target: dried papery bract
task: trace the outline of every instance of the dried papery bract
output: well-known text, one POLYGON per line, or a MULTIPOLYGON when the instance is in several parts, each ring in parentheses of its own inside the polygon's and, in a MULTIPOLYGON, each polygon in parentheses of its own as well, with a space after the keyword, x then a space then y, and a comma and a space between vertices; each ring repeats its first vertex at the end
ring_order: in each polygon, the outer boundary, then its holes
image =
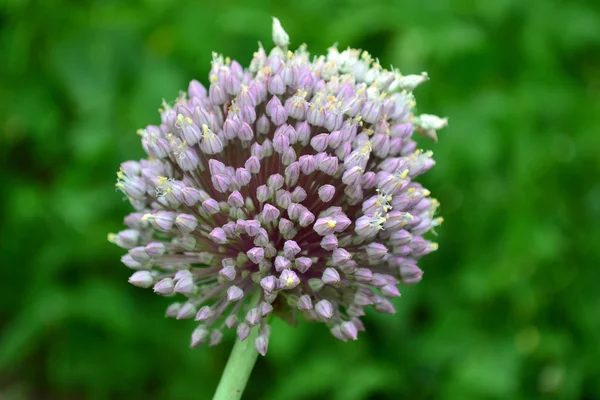
POLYGON ((418 150, 413 133, 436 139, 436 131, 446 125, 446 120, 429 114, 414 115, 415 102, 412 91, 429 78, 426 74, 402 76, 397 70, 387 71, 364 50, 330 48, 326 56, 310 57, 304 45, 294 52, 288 51, 289 37, 276 18, 273 23, 273 39, 276 45, 268 54, 261 46, 256 52, 248 68, 214 53, 208 89, 194 79, 173 104, 163 104, 160 123, 138 131, 148 159, 124 162, 118 174, 117 186, 127 197, 136 211, 125 218, 126 229, 108 239, 129 252, 122 259, 126 266, 135 270, 129 280, 135 287, 152 288, 158 295, 178 297, 165 314, 178 319, 195 318, 200 324, 192 335, 191 346, 218 344, 225 328, 236 330, 239 340, 245 340, 253 326, 260 327, 254 345, 263 356, 267 352, 270 330, 266 319, 272 312, 291 322, 299 317, 326 324, 334 336, 344 341, 357 339, 365 306, 387 314, 395 311, 388 299, 401 295, 396 285, 419 283, 423 274, 416 261, 438 247, 423 236, 443 221, 435 216, 439 204, 415 179, 435 165, 430 151, 418 150))

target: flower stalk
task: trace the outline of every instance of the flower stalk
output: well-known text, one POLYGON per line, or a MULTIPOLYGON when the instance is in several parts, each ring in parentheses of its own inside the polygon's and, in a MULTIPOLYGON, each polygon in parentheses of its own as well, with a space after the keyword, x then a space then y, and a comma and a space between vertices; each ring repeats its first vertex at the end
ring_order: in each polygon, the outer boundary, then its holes
POLYGON ((241 398, 258 356, 258 352, 253 345, 258 335, 259 327, 254 327, 251 331, 249 337, 242 341, 235 341, 233 348, 214 396, 212 400, 236 400, 241 398))

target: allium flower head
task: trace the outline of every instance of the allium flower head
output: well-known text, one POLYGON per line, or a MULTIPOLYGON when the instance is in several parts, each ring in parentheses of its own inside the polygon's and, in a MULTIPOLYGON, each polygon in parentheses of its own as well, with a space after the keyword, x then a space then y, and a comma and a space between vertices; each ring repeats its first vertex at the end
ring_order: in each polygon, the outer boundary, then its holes
POLYGON ((134 285, 152 289, 160 295, 183 299, 168 306, 166 316, 201 321, 192 334, 191 346, 219 343, 224 327, 235 329, 240 340, 245 340, 253 326, 260 326, 255 346, 263 356, 267 351, 269 334, 268 315, 273 313, 292 323, 299 317, 325 323, 336 338, 353 341, 363 328, 360 318, 367 306, 385 314, 395 312, 389 299, 399 296, 398 284, 417 284, 423 275, 416 261, 438 247, 422 236, 442 222, 435 215, 438 203, 415 179, 435 165, 431 152, 417 150, 413 132, 435 139, 437 130, 446 125, 446 120, 432 115, 413 115, 415 104, 412 90, 428 79, 426 74, 405 76, 382 68, 366 51, 329 49, 327 55, 311 58, 304 45, 294 52, 288 51, 289 38, 276 18, 272 27, 275 47, 268 53, 260 46, 248 67, 214 54, 207 88, 194 80, 172 105, 163 104, 160 125, 151 125, 138 132, 148 159, 122 163, 117 184, 137 211, 125 217, 126 229, 108 238, 128 252, 121 261, 135 271, 129 280, 134 285))

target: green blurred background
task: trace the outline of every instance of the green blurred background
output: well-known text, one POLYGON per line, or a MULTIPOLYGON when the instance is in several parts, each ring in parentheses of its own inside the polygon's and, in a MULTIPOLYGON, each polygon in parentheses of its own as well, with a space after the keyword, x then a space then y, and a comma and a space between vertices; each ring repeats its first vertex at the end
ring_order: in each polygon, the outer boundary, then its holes
POLYGON ((433 148, 438 165, 425 178, 426 185, 441 202, 445 223, 439 230, 440 250, 422 261, 426 277, 418 286, 405 288, 395 316, 368 314, 366 332, 354 343, 338 343, 322 325, 302 324, 295 329, 275 321, 268 356, 259 360, 247 391, 247 399, 600 399, 600 99, 600 4, 593 1, 504 0, 368 1, 301 0, 293 2, 259 0, 185 1, 0 1, 0 155, 1 159, 0 208, 0 399, 211 399, 234 338, 216 348, 188 349, 193 323, 163 319, 168 300, 126 283, 130 271, 119 263, 120 249, 106 241, 107 233, 119 230, 129 206, 114 189, 115 173, 121 161, 143 157, 136 129, 158 121, 157 109, 163 97, 172 101, 193 77, 206 81, 213 49, 248 64, 258 40, 270 47, 270 16, 278 15, 295 45, 306 42, 313 53, 323 53, 332 43, 363 48, 406 73, 430 72, 431 81, 416 90, 419 110, 450 117, 450 125, 433 148))

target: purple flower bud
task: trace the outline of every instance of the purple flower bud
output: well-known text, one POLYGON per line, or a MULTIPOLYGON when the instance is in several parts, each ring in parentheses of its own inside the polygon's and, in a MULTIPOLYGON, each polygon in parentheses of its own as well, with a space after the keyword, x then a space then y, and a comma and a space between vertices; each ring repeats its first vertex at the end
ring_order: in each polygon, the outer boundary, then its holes
POLYGON ((370 282, 372 279, 372 272, 370 269, 366 268, 359 268, 355 271, 354 275, 356 280, 360 282, 370 282))
POLYGON ((331 149, 336 149, 341 144, 343 139, 341 131, 337 130, 335 130, 329 134, 329 137, 328 144, 331 149))
POLYGON ((285 93, 286 88, 283 79, 280 74, 275 74, 269 79, 268 86, 268 91, 272 94, 277 95, 281 95, 285 93))
POLYGON ((348 251, 342 248, 338 248, 334 250, 332 254, 332 258, 333 262, 337 265, 342 264, 350 260, 351 260, 352 256, 348 251))
POLYGON ((164 295, 169 295, 173 293, 174 289, 174 283, 172 279, 170 278, 164 278, 156 283, 154 286, 154 290, 157 294, 164 295))
POLYGON ((324 173, 328 175, 333 176, 337 170, 338 168, 338 158, 335 156, 325 156, 321 162, 317 164, 317 168, 324 173))
POLYGON ((262 148, 264 153, 264 157, 270 157, 273 153, 273 148, 272 143, 268 138, 264 140, 262 144, 262 148))
POLYGON ((267 114, 271 114, 271 120, 275 126, 278 126, 282 124, 286 121, 287 121, 288 116, 284 106, 282 106, 280 102, 279 105, 277 105, 271 108, 267 108, 267 114))
POLYGON ((194 170, 198 167, 199 163, 199 159, 196 150, 189 146, 181 144, 176 152, 176 161, 180 168, 184 171, 190 171, 194 170))
POLYGON ((204 306, 200 308, 195 317, 196 322, 197 321, 206 321, 212 317, 213 313, 212 309, 208 306, 204 306))
POLYGON ((245 186, 249 184, 252 178, 251 174, 247 169, 243 168, 237 168, 236 171, 235 176, 235 180, 241 187, 245 186))
POLYGON ((358 336, 358 330, 354 323, 350 321, 346 321, 341 324, 341 330, 345 337, 352 340, 356 340, 358 336))
POLYGON ((310 310, 313 308, 312 301, 309 295, 301 295, 297 302, 297 307, 298 309, 303 311, 310 310))
POLYGON ((402 246, 407 244, 411 241, 412 237, 412 236, 409 231, 403 230, 399 230, 394 232, 390 235, 390 244, 393 246, 402 246))
POLYGON ((288 206, 287 213, 288 211, 288 216, 293 220, 297 220, 302 212, 305 210, 305 207, 300 204, 296 203, 292 203, 288 206))
POLYGON ((190 347, 194 348, 198 347, 204 343, 208 337, 209 336, 209 332, 206 328, 202 327, 198 327, 192 332, 191 341, 190 347))
POLYGON ((264 248, 260 247, 254 247, 246 252, 246 254, 250 260, 251 261, 255 264, 257 264, 264 259, 265 253, 265 252, 264 248))
POLYGON ((326 319, 330 319, 333 315, 333 307, 331 303, 327 300, 326 299, 319 301, 315 306, 315 310, 319 316, 326 319))
POLYGON ((240 114, 240 116, 241 120, 248 124, 253 124, 256 120, 256 111, 252 106, 248 105, 241 107, 240 114))
POLYGON ((129 254, 133 260, 134 260, 140 263, 144 263, 150 260, 150 257, 146 252, 144 247, 139 246, 133 248, 129 250, 129 254))
POLYGON ((223 334, 221 330, 213 330, 211 333, 210 337, 209 346, 215 346, 219 344, 222 340, 223 336, 223 334))
POLYGON ((343 119, 343 115, 337 110, 330 111, 325 109, 325 117, 324 126, 327 130, 331 131, 335 131, 341 127, 343 119))
POLYGON ((193 318, 196 313, 196 307, 192 304, 188 302, 188 303, 183 304, 183 305, 180 309, 176 317, 177 320, 193 318))
POLYGON ((211 181, 214 187, 217 191, 221 193, 225 193, 228 189, 231 183, 231 179, 226 175, 222 174, 216 174, 211 177, 211 181))
POLYGON ((197 287, 194 281, 194 278, 190 275, 178 280, 174 288, 174 291, 181 294, 187 295, 191 294, 195 292, 197 287))
POLYGON ((300 141, 303 145, 307 145, 309 143, 311 131, 310 125, 305 121, 301 122, 299 122, 296 126, 296 130, 298 134, 298 141, 300 141))
POLYGON ((245 323, 240 323, 237 328, 237 334, 239 341, 243 341, 249 336, 251 328, 245 323))
POLYGON ((350 142, 342 142, 338 148, 337 148, 335 153, 337 157, 338 157, 340 161, 345 161, 346 158, 351 152, 352 147, 350 142))
POLYGON ((345 171, 342 177, 342 182, 347 185, 355 185, 359 183, 362 177, 363 171, 362 167, 356 166, 345 171))
POLYGON ((259 202, 264 202, 271 198, 271 194, 272 192, 266 185, 262 185, 257 188, 256 192, 256 196, 259 202))
POLYGON ((122 247, 120 243, 117 240, 121 233, 121 232, 125 233, 130 231, 135 234, 135 243, 129 247, 135 246, 139 237, 139 232, 136 230, 145 228, 149 224, 144 220, 142 220, 144 213, 132 213, 124 218, 124 224, 131 228, 120 232, 116 235, 115 242, 118 246, 122 247))
POLYGON ((225 78, 224 87, 225 91, 229 94, 233 96, 237 95, 239 92, 241 87, 240 86, 240 82, 238 78, 238 77, 231 73, 228 73, 225 78))
POLYGON ((303 120, 306 114, 308 106, 306 102, 303 98, 299 97, 290 97, 285 103, 285 107, 288 113, 289 117, 293 118, 297 120, 303 120))
POLYGON ((224 267, 220 270, 219 271, 219 275, 228 281, 232 281, 235 279, 236 275, 236 271, 234 267, 229 265, 224 267))
POLYGON ((300 280, 294 271, 288 269, 284 269, 281 274, 279 278, 279 286, 283 289, 292 289, 299 285, 300 284, 300 280))
POLYGON ((273 148, 277 153, 282 154, 290 147, 289 138, 285 133, 281 133, 276 134, 273 140, 273 148))
POLYGON ((311 146, 318 152, 322 152, 327 148, 328 144, 329 135, 325 133, 323 133, 313 137, 310 141, 311 146))
POLYGON ((291 200, 294 202, 301 202, 305 200, 307 196, 307 194, 305 190, 299 186, 297 186, 291 194, 291 200))
POLYGON ((165 253, 166 249, 165 245, 163 243, 159 242, 152 242, 145 246, 145 251, 149 257, 155 258, 161 256, 165 253))
POLYGON ((368 257, 370 260, 377 261, 382 259, 387 254, 388 250, 385 246, 379 243, 374 242, 367 245, 365 249, 368 257))
POLYGON ((316 161, 313 155, 304 155, 299 158, 299 167, 303 174, 308 175, 315 171, 316 167, 316 161))
POLYGON ((279 217, 280 213, 280 211, 275 207, 269 204, 266 204, 263 206, 262 217, 265 222, 270 222, 274 221, 279 217))
POLYGON ((267 315, 273 311, 273 307, 272 305, 264 301, 260 303, 259 308, 260 315, 263 317, 267 316, 267 315))
POLYGON ((121 259, 122 263, 128 267, 134 269, 142 268, 143 264, 133 259, 131 255, 129 254, 125 254, 121 259))
POLYGON ((233 237, 236 235, 236 231, 235 228, 236 224, 232 221, 230 221, 222 226, 223 231, 224 231, 226 236, 229 237, 233 237))
POLYGON ((379 273, 374 273, 373 275, 372 284, 377 287, 382 287, 386 285, 388 283, 386 277, 383 275, 379 273))
POLYGON ((262 278, 260 282, 261 287, 267 292, 271 292, 277 288, 277 279, 273 276, 268 276, 263 278, 262 278))
POLYGON ((254 345, 257 351, 263 356, 265 356, 267 352, 268 348, 269 340, 267 336, 265 336, 259 335, 255 340, 254 345))
POLYGON ((247 322, 250 327, 257 325, 260 322, 261 318, 258 308, 251 308, 246 315, 245 319, 247 322))
POLYGON ((189 233, 193 232, 196 228, 198 224, 197 218, 192 215, 188 214, 180 214, 175 218, 175 223, 179 229, 183 233, 189 233))
POLYGON ((139 287, 146 288, 150 287, 154 283, 154 279, 149 271, 137 271, 130 277, 128 281, 133 285, 139 287))
POLYGON ((263 135, 267 134, 270 130, 270 122, 268 118, 265 114, 262 114, 258 119, 256 125, 256 130, 258 134, 263 135))
POLYGON ((212 230, 208 237, 214 242, 218 244, 223 244, 227 243, 227 240, 225 232, 222 228, 217 227, 212 230))
POLYGON ((235 327, 237 325, 238 321, 238 319, 236 315, 229 315, 225 320, 225 326, 226 326, 231 329, 235 327))
POLYGON ((213 199, 208 199, 202 202, 202 209, 211 215, 217 213, 220 209, 219 205, 217 201, 213 199))
POLYGON ((240 122, 236 120, 231 118, 227 118, 224 123, 223 128, 223 133, 227 139, 232 140, 236 138, 238 134, 238 132, 241 126, 240 122))
POLYGON ((296 161, 296 155, 295 151, 292 147, 288 147, 284 152, 282 155, 281 160, 283 165, 287 166, 296 161))
POLYGON ((336 284, 340 282, 341 280, 340 276, 338 272, 338 271, 333 268, 327 268, 324 270, 321 280, 326 284, 336 284))
POLYGON ((175 219, 176 214, 173 212, 161 211, 151 214, 145 214, 143 218, 148 221, 157 229, 163 232, 168 232, 172 229, 175 219))
POLYGON ((292 186, 296 184, 299 178, 300 172, 300 166, 298 162, 292 162, 285 170, 285 183, 288 187, 292 186))
POLYGON ((244 201, 242 195, 237 191, 233 191, 229 196, 227 201, 230 206, 239 208, 244 206, 244 201))
POLYGON ((323 126, 325 119, 324 109, 321 107, 316 107, 313 103, 309 108, 307 112, 306 119, 311 125, 316 126, 323 126))
POLYGON ((254 156, 251 156, 246 160, 245 165, 245 169, 252 174, 257 174, 260 170, 260 162, 258 158, 254 156))
POLYGON ((305 210, 299 215, 298 220, 299 224, 303 227, 307 227, 308 226, 314 222, 315 218, 314 214, 307 210, 305 210))
POLYGON ((298 270, 302 273, 306 273, 311 266, 312 265, 312 261, 310 258, 306 257, 299 257, 295 259, 295 265, 298 270))
POLYGON ((165 313, 165 317, 170 318, 176 318, 177 315, 182 306, 182 304, 178 302, 177 302, 170 304, 167 308, 165 313))
POLYGON ((188 88, 188 93, 190 97, 192 97, 205 98, 207 95, 207 91, 205 87, 200 83, 196 80, 192 80, 189 85, 188 88))
POLYGON ((421 281, 423 275, 423 271, 417 266, 413 264, 408 264, 400 266, 399 271, 402 283, 409 285, 415 284, 421 281))
POLYGON ((251 127, 247 122, 243 122, 240 126, 240 127, 237 133, 237 136, 240 140, 245 141, 249 141, 253 139, 254 137, 254 132, 253 132, 251 127))
POLYGON ((278 190, 279 189, 283 186, 284 182, 284 178, 282 175, 278 174, 273 174, 272 176, 271 174, 267 180, 267 186, 272 189, 274 190, 278 190))
POLYGON ((331 185, 327 184, 320 187, 318 191, 318 195, 321 200, 322 201, 326 203, 332 200, 335 194, 335 187, 331 185))
POLYGON ((231 285, 227 290, 227 301, 230 302, 238 301, 239 300, 244 296, 244 292, 238 287, 234 285, 231 285))
POLYGON ((209 92, 209 98, 212 104, 219 105, 226 103, 228 97, 222 87, 215 83, 214 83, 210 85, 209 92))
POLYGON ((264 149, 261 145, 255 142, 251 147, 250 150, 250 154, 260 160, 261 160, 265 158, 265 154, 264 149))
POLYGON ((267 232, 264 228, 260 228, 254 239, 254 244, 257 246, 266 246, 269 242, 269 240, 267 232))
POLYGON ((331 334, 337 339, 342 341, 347 342, 348 339, 347 338, 344 334, 341 329, 341 325, 334 325, 330 330, 331 334))
POLYGON ((295 230, 294 225, 290 220, 283 218, 281 220, 280 218, 278 229, 279 227, 279 232, 281 233, 284 238, 290 236, 295 230))
POLYGON ((373 171, 369 171, 369 172, 364 173, 362 177, 360 182, 362 189, 367 190, 372 189, 376 184, 376 175, 373 171))
POLYGON ((338 246, 338 240, 336 236, 332 234, 324 236, 320 243, 321 247, 326 250, 331 251, 335 250, 338 246))
POLYGON ((393 304, 386 300, 383 300, 374 305, 374 309, 379 312, 387 314, 395 314, 396 311, 393 305, 393 304))
POLYGON ((291 240, 287 240, 284 244, 283 249, 285 257, 290 260, 294 259, 294 258, 301 250, 297 243, 295 241, 291 240))
POLYGON ((398 289, 395 285, 385 285, 380 289, 382 294, 386 297, 392 298, 399 297, 400 293, 398 289))
POLYGON ((274 264, 276 271, 280 272, 286 269, 290 268, 291 262, 286 258, 281 256, 277 256, 275 260, 274 264))

